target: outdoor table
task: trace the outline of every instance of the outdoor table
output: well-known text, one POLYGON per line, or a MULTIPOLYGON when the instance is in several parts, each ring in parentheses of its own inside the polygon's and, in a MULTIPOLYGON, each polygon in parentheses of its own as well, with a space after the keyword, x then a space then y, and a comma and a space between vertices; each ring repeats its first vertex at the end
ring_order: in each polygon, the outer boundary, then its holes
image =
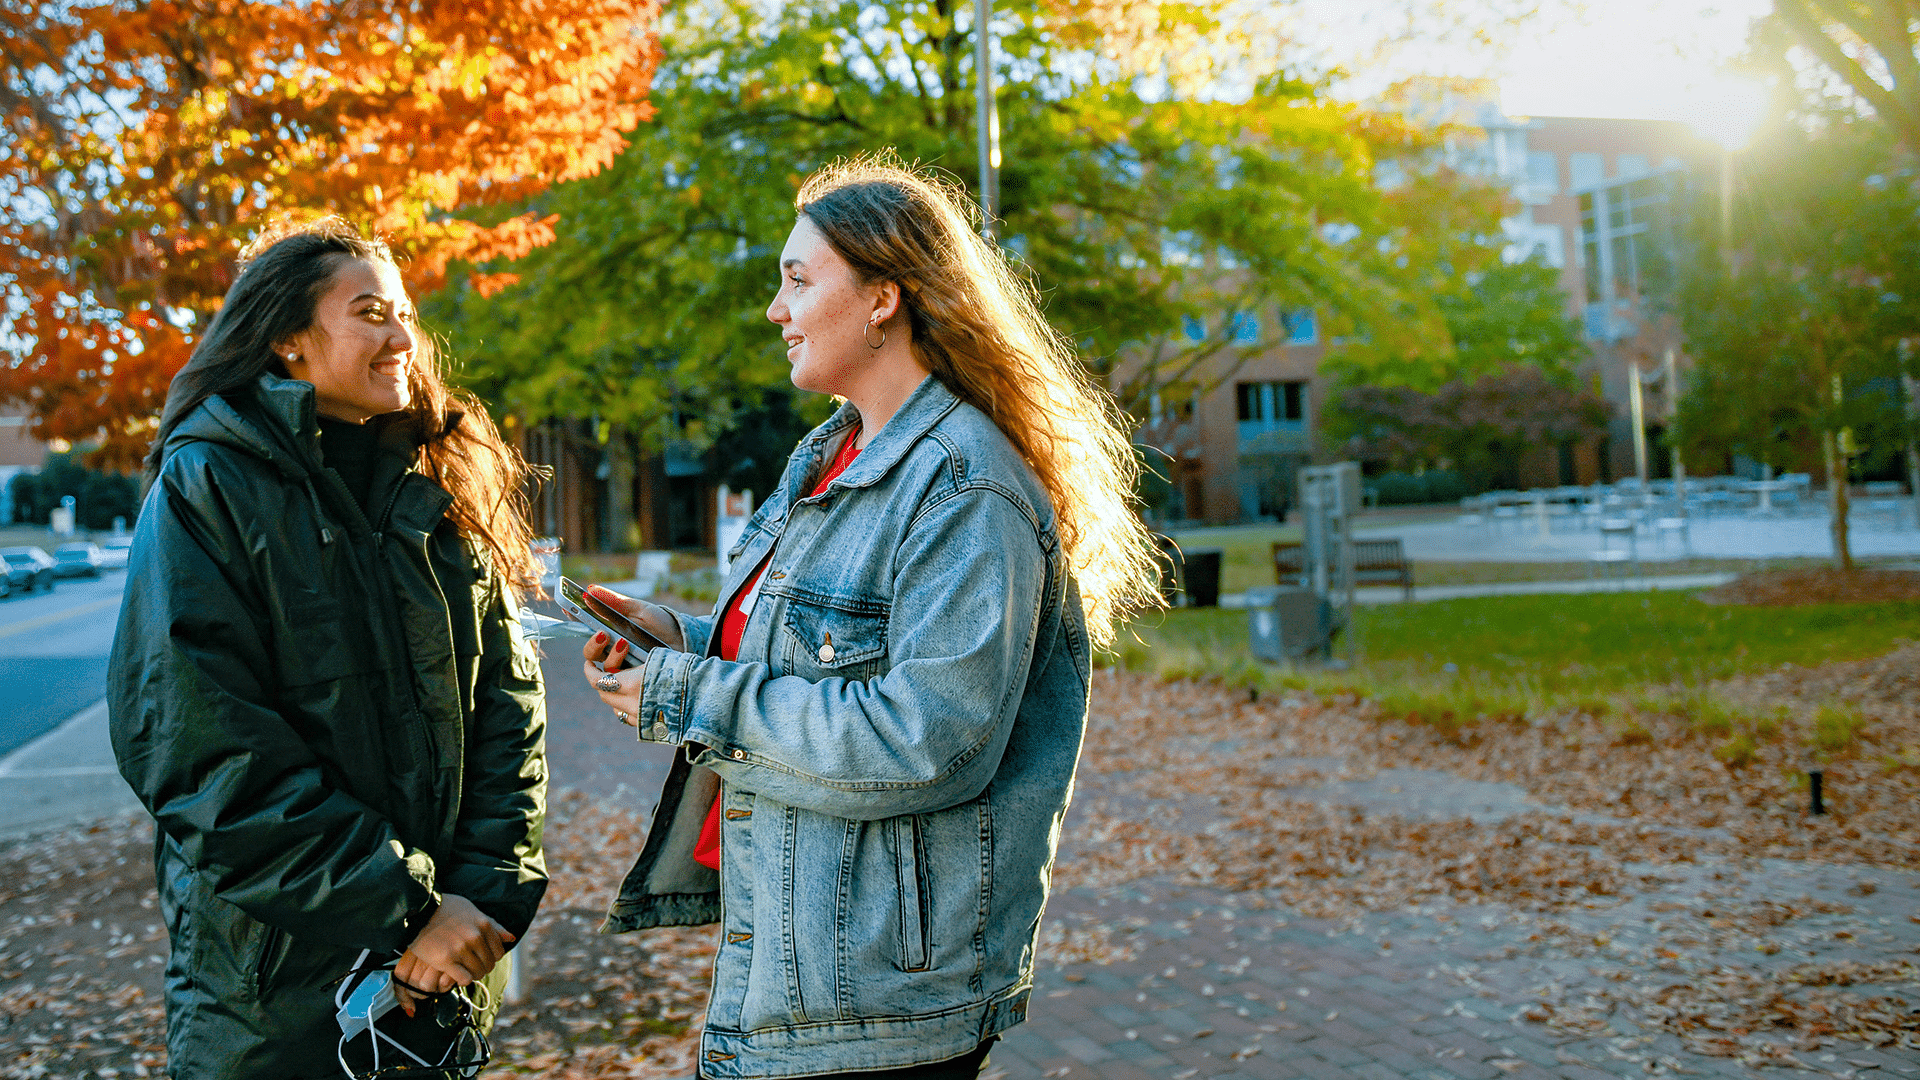
POLYGON ((1791 491, 1796 485, 1795 481, 1784 479, 1777 479, 1769 481, 1750 481, 1744 486, 1746 490, 1759 493, 1758 513, 1772 513, 1771 496, 1774 491, 1791 491))

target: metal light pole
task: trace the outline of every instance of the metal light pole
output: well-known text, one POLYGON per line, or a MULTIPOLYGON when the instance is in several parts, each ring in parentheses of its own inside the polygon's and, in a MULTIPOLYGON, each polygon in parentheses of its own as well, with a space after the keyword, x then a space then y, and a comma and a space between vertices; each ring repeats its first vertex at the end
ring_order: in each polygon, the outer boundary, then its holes
POLYGON ((1683 518, 1687 517, 1686 502, 1686 472, 1679 440, 1678 411, 1680 391, 1676 368, 1676 350, 1670 346, 1665 352, 1663 377, 1665 384, 1668 423, 1666 435, 1670 443, 1670 461, 1676 507, 1674 515, 1683 518))
POLYGON ((1649 478, 1645 431, 1642 377, 1637 360, 1629 362, 1629 399, 1636 473, 1644 493, 1649 478))
POLYGON ((976 51, 977 131, 980 175, 979 197, 983 213, 982 234, 991 241, 996 237, 999 200, 997 172, 1000 164, 997 112, 993 95, 989 27, 992 0, 974 0, 976 51))
POLYGON ((1920 382, 1908 371, 1914 350, 1914 338, 1902 338, 1899 343, 1903 387, 1906 396, 1905 413, 1910 425, 1906 446, 1906 453, 1912 498, 1915 506, 1916 525, 1920 527, 1920 445, 1916 444, 1914 426, 1920 426, 1920 382))

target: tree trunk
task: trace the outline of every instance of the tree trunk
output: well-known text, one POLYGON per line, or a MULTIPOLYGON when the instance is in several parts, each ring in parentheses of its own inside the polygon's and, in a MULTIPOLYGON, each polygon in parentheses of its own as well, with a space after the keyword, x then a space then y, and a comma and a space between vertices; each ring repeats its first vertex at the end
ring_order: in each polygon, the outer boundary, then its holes
POLYGON ((1846 462, 1838 444, 1838 434, 1830 429, 1822 432, 1822 440, 1829 490, 1831 519, 1830 526, 1835 568, 1850 573, 1853 567, 1849 543, 1848 518, 1850 506, 1846 462))
POLYGON ((635 502, 637 483, 636 470, 638 454, 633 434, 625 425, 614 424, 606 448, 608 459, 609 521, 607 531, 610 541, 610 550, 619 551, 638 550, 640 535, 635 502))

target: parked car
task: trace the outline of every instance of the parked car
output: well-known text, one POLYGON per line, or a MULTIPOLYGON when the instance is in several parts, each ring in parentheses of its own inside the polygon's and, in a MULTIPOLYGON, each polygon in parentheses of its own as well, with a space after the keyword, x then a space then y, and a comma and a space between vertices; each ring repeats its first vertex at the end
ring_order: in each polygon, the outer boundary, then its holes
POLYGON ((100 577, 102 572, 102 548, 90 542, 76 542, 59 546, 52 552, 55 564, 54 573, 56 577, 100 577))
POLYGON ((38 547, 12 547, 0 549, 0 561, 4 561, 6 576, 13 588, 29 592, 39 590, 52 591, 55 581, 55 560, 45 551, 38 547))
POLYGON ((125 569, 128 565, 132 540, 131 534, 110 537, 100 542, 101 569, 125 569))

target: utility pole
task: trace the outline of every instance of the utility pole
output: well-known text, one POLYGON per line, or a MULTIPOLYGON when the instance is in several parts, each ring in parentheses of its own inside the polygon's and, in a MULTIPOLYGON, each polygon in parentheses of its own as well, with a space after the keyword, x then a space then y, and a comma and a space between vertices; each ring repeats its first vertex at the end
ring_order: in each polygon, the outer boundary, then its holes
POLYGON ((977 131, 980 176, 979 185, 979 198, 983 213, 982 234, 989 240, 996 239, 999 208, 998 173, 1000 162, 997 115, 992 84, 990 29, 991 0, 974 0, 974 15, 976 46, 977 131))
POLYGON ((1686 504, 1686 472, 1679 443, 1678 410, 1680 391, 1676 368, 1676 350, 1669 346, 1664 355, 1664 376, 1667 401, 1667 438, 1670 444, 1670 460, 1676 505, 1676 516, 1683 518, 1687 517, 1686 504))
POLYGON ((1649 472, 1644 417, 1643 388, 1640 368, 1637 359, 1628 362, 1629 398, 1636 474, 1644 492, 1649 479, 1649 472))
POLYGON ((1920 429, 1920 382, 1909 370, 1914 348, 1914 338, 1904 338, 1899 341, 1903 387, 1906 395, 1905 410, 1909 425, 1906 447, 1910 489, 1915 506, 1916 525, 1920 527, 1920 445, 1916 445, 1916 434, 1920 429))

